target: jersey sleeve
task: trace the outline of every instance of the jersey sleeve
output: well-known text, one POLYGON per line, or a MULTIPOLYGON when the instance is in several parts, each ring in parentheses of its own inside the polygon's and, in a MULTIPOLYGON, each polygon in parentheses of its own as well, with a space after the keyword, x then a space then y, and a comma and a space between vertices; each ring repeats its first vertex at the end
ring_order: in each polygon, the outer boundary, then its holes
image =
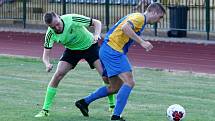
POLYGON ((51 31, 51 29, 48 29, 45 36, 44 48, 49 49, 51 49, 53 47, 54 41, 54 33, 55 32, 51 31))
POLYGON ((92 25, 92 18, 87 17, 82 15, 74 15, 76 16, 72 16, 72 21, 74 25, 79 26, 83 26, 88 27, 92 25))
POLYGON ((143 20, 145 20, 143 15, 135 15, 131 17, 130 17, 127 22, 132 26, 132 29, 136 32, 141 30, 143 25, 144 25, 145 21, 143 20))

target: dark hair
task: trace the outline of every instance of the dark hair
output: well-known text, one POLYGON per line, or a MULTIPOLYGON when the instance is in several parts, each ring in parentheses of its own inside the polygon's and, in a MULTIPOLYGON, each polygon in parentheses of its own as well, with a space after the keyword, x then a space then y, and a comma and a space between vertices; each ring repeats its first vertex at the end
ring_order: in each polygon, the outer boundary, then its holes
POLYGON ((53 20, 53 17, 56 17, 56 13, 54 12, 46 12, 44 15, 44 22, 47 24, 51 24, 53 20))
POLYGON ((165 14, 166 14, 166 11, 162 5, 163 4, 157 3, 159 2, 155 2, 151 4, 150 4, 147 9, 148 13, 149 12, 156 10, 157 12, 161 12, 165 14))

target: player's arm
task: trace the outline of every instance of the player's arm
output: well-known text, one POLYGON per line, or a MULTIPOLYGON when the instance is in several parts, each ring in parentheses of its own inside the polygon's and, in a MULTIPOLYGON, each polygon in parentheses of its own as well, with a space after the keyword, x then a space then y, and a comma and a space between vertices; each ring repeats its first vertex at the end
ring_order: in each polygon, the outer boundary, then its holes
POLYGON ((49 72, 52 70, 53 66, 50 62, 51 49, 52 49, 54 42, 55 38, 54 37, 54 33, 49 29, 51 28, 48 28, 45 38, 44 48, 43 53, 43 55, 42 59, 44 64, 46 68, 46 71, 49 72))
POLYGON ((50 62, 50 59, 51 49, 48 49, 44 48, 43 55, 43 59, 42 57, 43 62, 46 67, 46 71, 49 72, 52 70, 53 66, 50 62))
POLYGON ((147 50, 145 51, 148 51, 152 49, 153 47, 151 43, 147 41, 142 40, 142 38, 136 34, 132 28, 134 28, 132 24, 130 22, 126 22, 122 27, 122 31, 130 38, 138 43, 144 48, 147 50))
POLYGON ((100 21, 95 19, 92 19, 92 27, 93 25, 95 30, 94 35, 94 43, 96 43, 100 37, 102 25, 100 21))

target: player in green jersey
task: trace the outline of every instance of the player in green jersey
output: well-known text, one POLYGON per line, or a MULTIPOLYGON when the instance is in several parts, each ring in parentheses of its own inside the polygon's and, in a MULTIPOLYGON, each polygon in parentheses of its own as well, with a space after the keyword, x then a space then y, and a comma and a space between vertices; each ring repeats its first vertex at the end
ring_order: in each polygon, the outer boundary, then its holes
MULTIPOLYGON (((52 70, 53 66, 50 62, 50 54, 54 43, 60 43, 66 48, 58 64, 56 71, 53 76, 47 88, 46 94, 42 110, 34 117, 41 117, 48 116, 50 108, 53 102, 53 100, 56 94, 57 88, 59 83, 66 74, 71 70, 75 68, 77 64, 81 59, 85 59, 88 63, 91 69, 97 68, 96 69, 102 77, 102 75, 103 71, 99 58, 98 54, 98 50, 99 50, 97 41, 101 32, 101 21, 87 17, 82 15, 74 14, 68 14, 59 16, 54 12, 48 12, 44 14, 44 22, 48 25, 48 29, 46 33, 44 46, 43 57, 43 62, 46 67, 46 71, 49 72, 52 70), (87 29, 88 26, 93 26, 95 30, 94 34, 90 33, 87 29)), ((114 108, 115 102, 114 96, 110 94, 109 98, 109 104, 111 109, 114 108)), ((107 77, 103 77, 103 82, 108 83, 107 77)))

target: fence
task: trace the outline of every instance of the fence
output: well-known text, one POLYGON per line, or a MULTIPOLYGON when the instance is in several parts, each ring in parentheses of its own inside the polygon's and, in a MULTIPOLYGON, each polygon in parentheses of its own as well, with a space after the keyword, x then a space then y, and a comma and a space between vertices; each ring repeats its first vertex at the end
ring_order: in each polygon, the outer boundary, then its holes
MULTIPOLYGON (((0 20, 19 20, 23 22, 24 28, 26 23, 37 24, 43 24, 42 19, 43 14, 47 11, 54 11, 60 15, 68 13, 74 13, 81 14, 95 18, 101 20, 103 24, 108 28, 113 24, 118 21, 121 17, 129 13, 134 12, 132 8, 138 4, 139 0, 0 0, 0 20)), ((182 0, 178 3, 174 2, 178 0, 159 0, 165 7, 167 11, 167 14, 160 24, 157 25, 157 29, 162 30, 170 30, 170 22, 169 7, 176 5, 184 5, 189 8, 187 22, 187 26, 186 31, 194 31, 205 32, 209 38, 209 32, 215 32, 215 0, 182 0)), ((150 28, 153 26, 148 26, 146 27, 150 28)))

